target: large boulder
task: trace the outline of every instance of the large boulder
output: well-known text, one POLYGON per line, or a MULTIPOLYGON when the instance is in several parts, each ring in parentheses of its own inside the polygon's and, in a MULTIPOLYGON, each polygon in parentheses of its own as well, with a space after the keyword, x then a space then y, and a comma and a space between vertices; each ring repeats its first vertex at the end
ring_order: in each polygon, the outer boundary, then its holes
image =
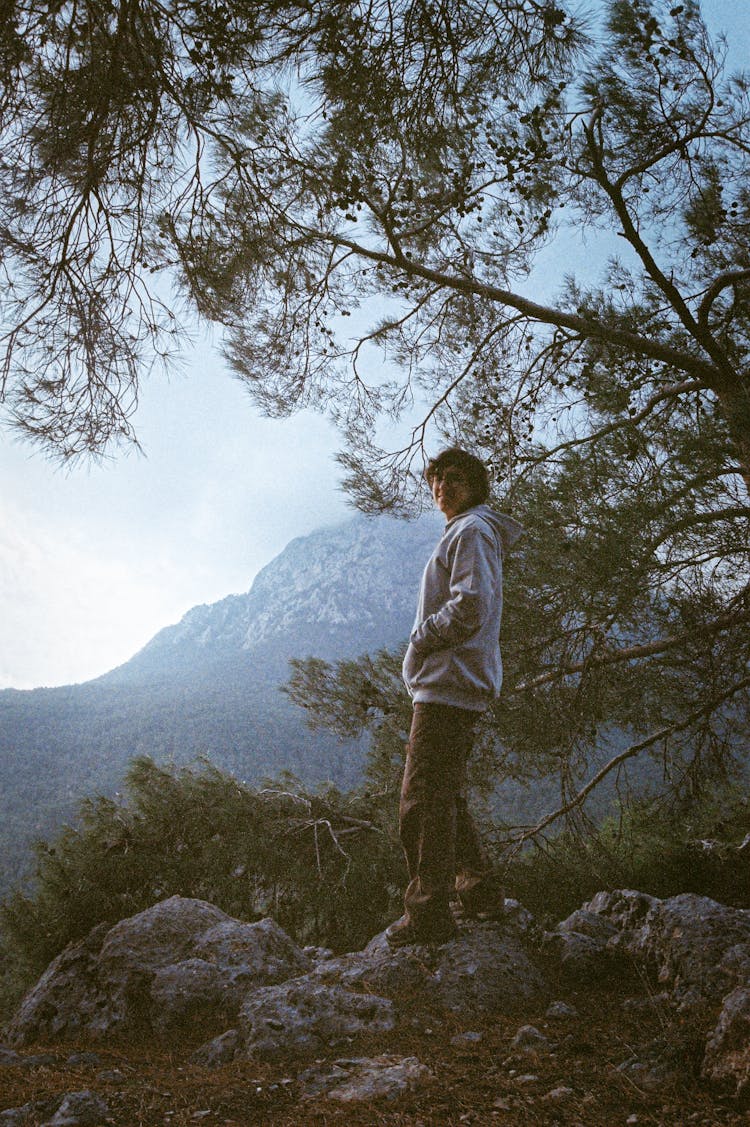
POLYGON ((728 907, 708 898, 692 894, 682 894, 662 900, 637 891, 620 890, 600 893, 556 928, 553 937, 561 946, 563 956, 581 965, 599 962, 604 954, 624 955, 650 970, 682 1010, 708 1002, 718 1002, 739 983, 750 981, 750 911, 728 907))
POLYGON ((337 985, 326 986, 310 975, 276 986, 266 987, 252 992, 246 999, 240 1011, 238 1026, 242 1047, 235 1055, 268 1057, 291 1050, 296 1052, 321 1051, 363 1032, 378 1033, 391 1030, 395 1024, 394 1008, 391 1001, 369 993, 355 993, 337 985))
POLYGON ((247 996, 238 1016, 237 1026, 199 1047, 192 1056, 194 1063, 212 1068, 238 1058, 271 1058, 290 1052, 297 1054, 321 1053, 362 1033, 388 1032, 395 1027, 395 1011, 391 1001, 368 992, 357 993, 337 984, 327 985, 314 975, 307 975, 276 986, 254 990, 247 996))
POLYGON ((435 971, 435 979, 438 998, 443 1007, 466 1018, 489 1012, 508 1012, 547 993, 547 985, 539 970, 531 960, 528 947, 519 931, 511 926, 504 928, 488 923, 475 925, 468 933, 463 942, 448 944, 435 971))
POLYGON ((506 1012, 543 995, 548 988, 533 958, 535 945, 532 916, 513 901, 507 901, 507 913, 498 921, 464 922, 455 939, 435 947, 413 946, 391 951, 383 933, 377 936, 360 952, 320 962, 313 972, 327 981, 336 981, 348 987, 373 990, 393 999, 407 998, 412 1002, 438 1006, 467 1018, 487 1012, 506 1012))
POLYGON ((661 986, 664 998, 679 1012, 705 1022, 705 1014, 721 1006, 717 1024, 708 1034, 702 1069, 703 1078, 742 1100, 750 1101, 750 910, 730 908, 704 896, 682 894, 662 900, 636 891, 601 892, 561 924, 549 939, 559 947, 563 964, 590 971, 614 955, 625 956, 651 973, 661 986))
POLYGON ((236 1058, 273 1055, 285 1052, 318 1052, 362 1032, 375 1033, 392 1028, 400 1012, 448 1010, 465 1018, 495 1012, 507 1012, 546 994, 546 984, 529 953, 533 945, 531 916, 518 906, 509 902, 509 910, 500 922, 465 923, 454 940, 438 945, 413 945, 392 952, 382 932, 361 951, 333 957, 324 954, 310 973, 278 986, 252 991, 243 1003, 236 1026, 197 1049, 195 1062, 214 1067, 236 1058))
POLYGON ((203 901, 174 896, 110 927, 99 925, 83 941, 69 946, 54 960, 33 989, 26 995, 7 1029, 7 1040, 16 1045, 68 1037, 101 1037, 137 1030, 163 1032, 190 1022, 220 1026, 234 1020, 249 989, 276 983, 311 970, 310 960, 272 919, 249 923, 232 918, 214 906, 203 901))

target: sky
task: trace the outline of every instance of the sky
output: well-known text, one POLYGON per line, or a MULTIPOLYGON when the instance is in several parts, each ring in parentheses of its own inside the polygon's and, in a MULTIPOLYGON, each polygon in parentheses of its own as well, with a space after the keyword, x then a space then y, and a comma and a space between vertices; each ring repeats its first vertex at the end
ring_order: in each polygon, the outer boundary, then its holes
POLYGON ((338 437, 322 417, 308 412, 283 421, 261 418, 243 388, 224 366, 216 343, 205 340, 185 357, 180 375, 153 375, 144 382, 135 424, 144 453, 125 452, 101 463, 62 469, 4 431, 0 436, 0 674, 0 687, 28 688, 79 682, 101 674, 133 656, 160 628, 175 622, 191 607, 249 589, 254 575, 293 538, 353 515, 338 485, 340 470, 333 460, 338 437))
POLYGON ((293 538, 352 515, 340 490, 333 458, 336 438, 320 417, 305 415, 283 423, 259 418, 246 396, 215 358, 205 367, 191 363, 184 381, 148 388, 136 421, 146 455, 119 456, 114 462, 62 472, 4 436, 0 448, 0 474, 6 485, 0 499, 0 688, 63 684, 89 679, 128 659, 162 627, 177 621, 190 607, 248 589, 255 574, 293 538))
MULTIPOLYGON (((321 416, 308 412, 282 420, 264 419, 222 361, 217 339, 206 335, 185 355, 178 374, 154 374, 144 381, 135 426, 145 454, 121 452, 105 462, 62 469, 5 430, 0 433, 0 688, 26 689, 88 681, 127 660, 163 627, 178 621, 191 607, 248 590, 256 573, 294 538, 353 515, 340 486, 341 470, 333 458, 340 444, 336 432, 321 416)), ((750 0, 703 0, 702 9, 710 28, 728 32, 732 67, 750 67, 750 0)))

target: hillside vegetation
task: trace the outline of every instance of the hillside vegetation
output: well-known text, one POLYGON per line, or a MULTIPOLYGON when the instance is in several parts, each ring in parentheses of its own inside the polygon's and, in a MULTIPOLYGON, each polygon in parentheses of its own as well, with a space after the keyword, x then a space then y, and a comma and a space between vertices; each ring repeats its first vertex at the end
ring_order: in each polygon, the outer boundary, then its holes
MULTIPOLYGON (((348 792, 329 787, 312 793, 289 775, 252 788, 209 764, 169 769, 143 757, 132 761, 122 797, 90 797, 80 805, 78 822, 37 846, 35 884, 6 898, 1 909, 5 1011, 66 944, 82 938, 100 922, 114 923, 174 894, 207 900, 234 916, 251 920, 271 915, 295 940, 345 951, 357 949, 400 914, 405 875, 396 829, 397 787, 381 787, 370 763, 370 775, 365 786, 348 792)), ((508 891, 545 923, 562 918, 601 888, 631 887, 663 897, 690 890, 738 907, 750 907, 749 848, 739 849, 750 831, 750 805, 739 789, 683 814, 646 803, 611 817, 584 839, 570 830, 511 859, 495 852, 495 863, 504 874, 508 891)), ((485 824, 488 844, 492 849, 493 825, 485 824)))

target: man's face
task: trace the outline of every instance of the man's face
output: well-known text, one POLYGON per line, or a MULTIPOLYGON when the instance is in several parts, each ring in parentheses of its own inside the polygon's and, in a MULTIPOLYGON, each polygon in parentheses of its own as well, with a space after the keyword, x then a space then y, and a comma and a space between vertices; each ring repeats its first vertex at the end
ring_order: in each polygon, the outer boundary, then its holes
POLYGON ((432 495, 436 505, 448 520, 469 508, 473 503, 472 491, 466 478, 460 470, 452 466, 448 466, 434 474, 431 481, 432 495))

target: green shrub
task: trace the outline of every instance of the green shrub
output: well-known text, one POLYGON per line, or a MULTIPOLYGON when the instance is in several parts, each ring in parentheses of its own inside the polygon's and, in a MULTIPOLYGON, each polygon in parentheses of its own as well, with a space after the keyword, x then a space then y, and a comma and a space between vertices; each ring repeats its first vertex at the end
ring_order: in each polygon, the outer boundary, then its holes
POLYGON ((633 888, 662 898, 690 891, 736 907, 750 908, 750 846, 739 848, 750 832, 750 804, 743 789, 726 788, 686 808, 664 806, 664 799, 640 799, 583 834, 565 831, 551 841, 535 844, 505 867, 509 890, 530 910, 549 922, 562 919, 601 889, 633 888))
POLYGON ((349 949, 360 946, 396 914, 403 880, 401 850, 386 830, 373 818, 372 804, 363 793, 343 794, 332 787, 314 794, 306 793, 287 775, 259 788, 250 788, 206 763, 197 768, 167 768, 141 757, 130 764, 123 800, 95 797, 82 802, 77 824, 65 828, 54 840, 36 845, 36 874, 32 891, 15 891, 0 908, 5 943, 19 964, 38 974, 67 943, 79 939, 101 921, 114 923, 174 894, 208 900, 234 916, 253 920, 269 914, 299 941, 349 949))

